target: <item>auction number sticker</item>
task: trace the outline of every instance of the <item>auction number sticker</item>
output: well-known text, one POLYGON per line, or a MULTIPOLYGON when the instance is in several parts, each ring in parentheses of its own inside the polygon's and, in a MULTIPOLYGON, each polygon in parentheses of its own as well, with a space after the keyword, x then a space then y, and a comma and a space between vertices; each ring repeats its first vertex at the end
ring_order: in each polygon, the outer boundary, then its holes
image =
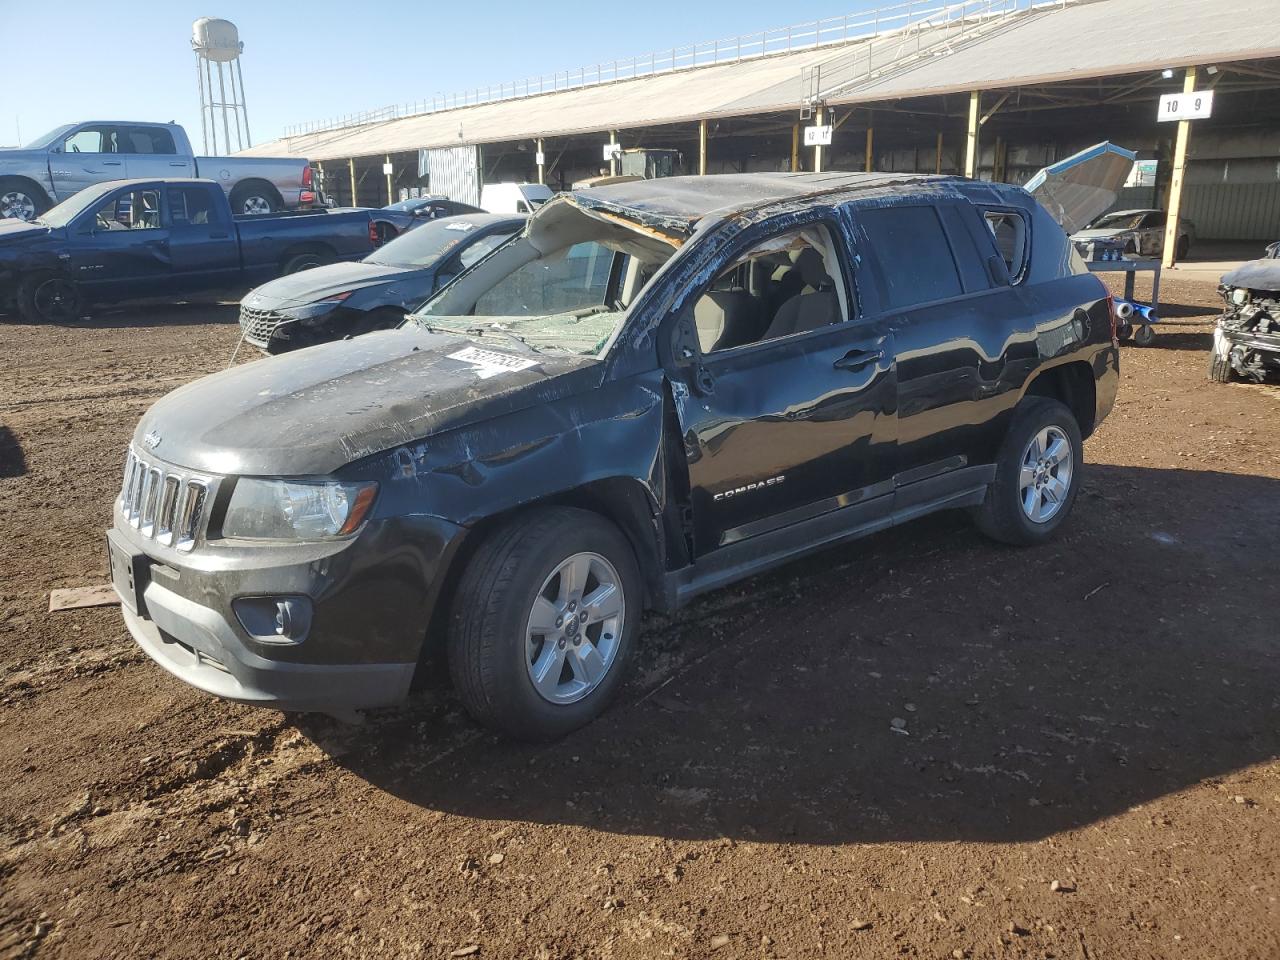
POLYGON ((472 366, 481 380, 503 373, 517 372, 537 365, 539 361, 476 347, 468 347, 447 356, 472 366))

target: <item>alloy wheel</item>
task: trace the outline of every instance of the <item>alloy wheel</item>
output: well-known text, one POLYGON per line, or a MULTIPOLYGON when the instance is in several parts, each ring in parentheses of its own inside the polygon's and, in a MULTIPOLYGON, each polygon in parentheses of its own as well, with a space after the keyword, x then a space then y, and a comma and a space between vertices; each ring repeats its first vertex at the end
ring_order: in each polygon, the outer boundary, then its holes
POLYGON ((272 212, 272 208, 270 202, 265 198, 261 196, 250 196, 243 201, 242 208, 243 213, 249 215, 255 215, 268 214, 272 212))
POLYGON ((615 567, 604 557, 595 553, 576 553, 560 563, 545 580, 535 599, 527 620, 525 661, 529 677, 540 696, 550 702, 562 705, 576 702, 590 694, 604 679, 617 657, 625 622, 626 606, 621 577, 615 567))
POLYGON ((33 220, 36 215, 36 205, 32 197, 20 191, 14 190, 0 195, 0 219, 7 218, 13 218, 25 221, 33 220))
POLYGON ((1020 499, 1024 514, 1034 523, 1047 523, 1060 511, 1070 490, 1073 470, 1073 453, 1070 441, 1064 432, 1056 426, 1048 426, 1036 433, 1025 448, 1021 461, 1019 480, 1020 499))
POLYGON ((47 320, 57 322, 66 322, 78 319, 78 307, 79 299, 74 284, 68 280, 55 277, 42 281, 33 293, 33 302, 39 316, 47 320))

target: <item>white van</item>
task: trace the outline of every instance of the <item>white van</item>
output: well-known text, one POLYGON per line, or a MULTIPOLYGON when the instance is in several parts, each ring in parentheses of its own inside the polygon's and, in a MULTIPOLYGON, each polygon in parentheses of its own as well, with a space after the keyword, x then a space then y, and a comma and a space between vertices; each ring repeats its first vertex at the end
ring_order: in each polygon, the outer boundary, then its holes
POLYGON ((487 213, 528 214, 553 196, 553 192, 548 186, 541 184, 507 182, 483 185, 479 206, 487 213))

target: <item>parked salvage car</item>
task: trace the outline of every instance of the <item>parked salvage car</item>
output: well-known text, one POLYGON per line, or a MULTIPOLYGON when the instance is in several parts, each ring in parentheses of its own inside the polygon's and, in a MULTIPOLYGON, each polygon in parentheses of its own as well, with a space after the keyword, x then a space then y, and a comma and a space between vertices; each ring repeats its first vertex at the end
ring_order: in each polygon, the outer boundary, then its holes
POLYGON ((362 258, 378 245, 373 210, 305 211, 239 218, 233 217, 224 191, 213 181, 186 179, 112 181, 87 188, 32 222, 0 220, 0 307, 14 303, 29 322, 77 320, 84 305, 159 297, 180 298, 207 291, 239 288, 334 261, 362 258))
POLYGON ((597 716, 621 685, 646 608, 672 611, 696 596, 803 555, 945 508, 969 509, 986 535, 1011 544, 1042 544, 1063 527, 1079 489, 1084 441, 1114 405, 1120 360, 1109 297, 1048 213, 1019 187, 924 175, 817 173, 732 175, 641 181, 557 196, 534 213, 523 232, 447 285, 402 327, 243 365, 189 384, 153 405, 134 432, 108 538, 113 576, 131 635, 166 670, 213 695, 286 709, 331 711, 398 703, 442 643, 459 696, 473 716, 517 738, 555 738, 597 716), (993 218, 1015 235, 1001 255, 988 224, 993 218))
POLYGON ((478 213, 435 220, 388 243, 358 263, 337 263, 276 279, 250 292, 241 302, 240 323, 245 341, 265 352, 273 354, 399 325, 407 313, 422 304, 434 291, 499 245, 523 226, 525 216, 503 216, 478 213))
POLYGON ((411 226, 437 219, 465 214, 486 212, 477 207, 451 200, 444 196, 434 195, 430 196, 410 198, 387 205, 381 209, 407 214, 414 219, 411 226))
MULTIPOLYGON (((1071 239, 1082 256, 1091 242, 1106 241, 1122 245, 1123 252, 1143 256, 1158 256, 1163 253, 1167 216, 1165 211, 1150 209, 1111 212, 1100 217, 1086 228, 1073 234, 1071 239)), ((1181 260, 1187 256, 1195 236, 1194 224, 1184 218, 1180 218, 1176 257, 1181 260)))
POLYGON ((63 125, 22 148, 0 150, 0 218, 31 220, 90 185, 112 180, 154 178, 208 178, 219 182, 236 214, 263 214, 286 209, 306 208, 319 201, 311 167, 305 158, 196 157, 183 127, 170 123, 90 121, 63 125))
MULTIPOLYGON (((1280 372, 1280 259, 1270 256, 1246 263, 1222 276, 1219 290, 1226 307, 1216 326, 1210 362, 1210 379, 1221 383, 1241 378, 1261 383, 1271 373, 1280 372)), ((1280 245, 1274 245, 1267 251, 1280 250, 1280 245)))

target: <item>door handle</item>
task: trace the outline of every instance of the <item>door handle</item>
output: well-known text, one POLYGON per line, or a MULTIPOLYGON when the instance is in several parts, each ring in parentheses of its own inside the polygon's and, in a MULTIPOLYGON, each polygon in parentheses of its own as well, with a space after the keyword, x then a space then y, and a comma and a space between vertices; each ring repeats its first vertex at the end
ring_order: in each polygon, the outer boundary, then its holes
POLYGON ((833 368, 850 371, 857 370, 869 364, 878 362, 884 358, 883 350, 852 350, 833 362, 833 368))
POLYGON ((229 234, 225 232, 211 232, 209 235, 210 239, 227 239, 229 236, 229 234))
POLYGON ((170 162, 169 166, 173 167, 177 167, 186 168, 188 164, 184 161, 180 161, 176 162, 170 162))
POLYGON ((122 166, 122 161, 103 160, 102 162, 104 166, 122 166))
POLYGON ((155 239, 144 242, 146 247, 163 250, 168 248, 168 241, 163 239, 155 239))

